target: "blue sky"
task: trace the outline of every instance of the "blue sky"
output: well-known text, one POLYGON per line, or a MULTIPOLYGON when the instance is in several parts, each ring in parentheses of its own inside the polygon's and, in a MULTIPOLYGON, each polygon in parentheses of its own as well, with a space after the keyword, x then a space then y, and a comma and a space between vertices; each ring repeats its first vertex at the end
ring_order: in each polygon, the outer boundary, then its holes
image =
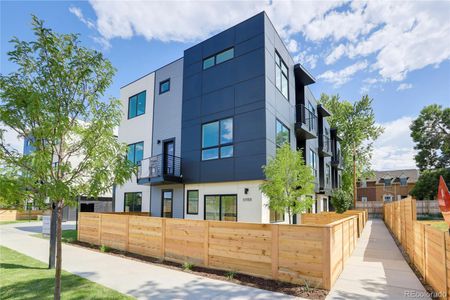
POLYGON ((267 13, 290 49, 293 58, 307 67, 318 81, 311 87, 317 98, 323 93, 340 95, 342 99, 356 100, 366 93, 373 98, 377 122, 386 127, 386 132, 376 144, 373 163, 375 169, 385 169, 414 167, 412 142, 409 136, 408 124, 417 116, 423 106, 433 103, 450 106, 450 3, 445 1, 431 2, 369 2, 329 1, 311 2, 307 1, 193 2, 157 2, 45 1, 1 1, 1 50, 0 67, 2 75, 11 72, 15 68, 7 59, 6 52, 12 48, 8 42, 12 36, 27 40, 33 38, 30 28, 31 14, 35 14, 57 32, 79 32, 83 45, 102 51, 118 70, 113 83, 106 96, 118 97, 121 86, 172 61, 182 57, 184 49, 263 10, 267 13))

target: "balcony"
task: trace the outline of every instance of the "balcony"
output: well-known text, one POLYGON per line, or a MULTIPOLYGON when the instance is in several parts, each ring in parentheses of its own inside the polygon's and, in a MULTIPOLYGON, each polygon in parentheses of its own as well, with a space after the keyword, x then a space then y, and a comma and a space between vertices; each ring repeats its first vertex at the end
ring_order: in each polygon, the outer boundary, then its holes
POLYGON ((163 155, 161 154, 159 155, 143 159, 138 166, 137 183, 143 185, 158 185, 178 183, 182 183, 181 164, 181 158, 171 155, 163 155))
POLYGON ((323 157, 328 157, 332 156, 331 140, 330 139, 328 136, 321 134, 319 137, 319 155, 323 157))
POLYGON ((295 127, 296 133, 298 138, 303 139, 312 139, 317 137, 317 115, 312 111, 306 107, 302 104, 296 106, 296 122, 295 127))
POLYGON ((333 156, 331 159, 331 164, 332 166, 342 170, 343 168, 343 164, 342 157, 340 156, 333 156))

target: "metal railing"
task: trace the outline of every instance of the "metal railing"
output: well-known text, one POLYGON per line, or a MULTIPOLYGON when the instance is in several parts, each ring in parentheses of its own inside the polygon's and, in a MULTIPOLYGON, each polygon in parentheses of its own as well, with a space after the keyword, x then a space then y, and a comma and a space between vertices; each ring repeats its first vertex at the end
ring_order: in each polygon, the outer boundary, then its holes
POLYGON ((331 142, 330 138, 326 135, 322 135, 324 134, 320 135, 319 144, 319 146, 324 152, 331 153, 331 142))
POLYGON ((305 125, 309 131, 316 131, 317 125, 317 115, 303 104, 298 104, 300 105, 296 105, 296 118, 297 122, 299 122, 305 125))
POLYGON ((140 161, 138 168, 138 180, 144 178, 152 178, 166 176, 181 177, 181 158, 176 156, 170 155, 165 155, 161 154, 155 156, 146 158, 140 161))

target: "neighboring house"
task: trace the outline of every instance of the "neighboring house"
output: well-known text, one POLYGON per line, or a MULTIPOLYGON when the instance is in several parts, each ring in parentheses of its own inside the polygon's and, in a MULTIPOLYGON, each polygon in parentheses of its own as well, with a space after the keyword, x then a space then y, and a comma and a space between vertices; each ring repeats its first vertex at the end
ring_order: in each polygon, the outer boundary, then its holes
POLYGON ((318 104, 308 87, 316 80, 299 64, 295 64, 288 51, 265 13, 261 13, 184 51, 183 57, 122 87, 121 94, 124 116, 119 128, 119 141, 128 144, 128 158, 139 166, 139 171, 129 182, 116 188, 115 211, 145 211, 157 216, 203 220, 221 220, 265 223, 274 222, 287 222, 287 216, 268 210, 268 198, 258 188, 265 178, 262 167, 275 155, 277 147, 288 142, 293 149, 302 148, 306 163, 313 168, 316 179, 315 194, 310 196, 317 200, 312 211, 328 210, 331 189, 340 186, 341 165, 339 139, 336 130, 330 128, 326 120, 330 113, 318 104))
MULTIPOLYGON (((82 195, 79 198, 79 211, 84 212, 111 212, 113 207, 113 194, 114 190, 112 187, 110 192, 103 194, 96 198, 88 198, 82 195)), ((63 221, 72 220, 76 220, 77 216, 77 207, 72 207, 66 206, 63 210, 63 221)), ((25 138, 24 143, 23 154, 28 155, 35 150, 33 146, 30 138, 25 138)), ((34 205, 34 203, 26 203, 25 208, 27 210, 38 210, 39 208, 34 205)), ((78 156, 74 156, 71 160, 71 164, 76 165, 81 161, 82 157, 78 156)))
POLYGON ((357 193, 358 201, 366 202, 369 201, 381 201, 379 202, 400 200, 407 197, 417 181, 419 176, 419 170, 415 169, 404 169, 406 170, 375 171, 375 176, 368 178, 361 179, 358 183, 357 193))

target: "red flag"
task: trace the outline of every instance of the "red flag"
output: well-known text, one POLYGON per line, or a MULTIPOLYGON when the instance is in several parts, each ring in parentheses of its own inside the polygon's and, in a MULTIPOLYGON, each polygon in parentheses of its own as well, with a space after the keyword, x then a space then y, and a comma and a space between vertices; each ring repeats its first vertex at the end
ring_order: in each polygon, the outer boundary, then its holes
POLYGON ((450 226, 450 194, 447 186, 442 176, 440 176, 440 178, 438 190, 438 196, 437 196, 440 209, 443 216, 447 224, 450 226))

